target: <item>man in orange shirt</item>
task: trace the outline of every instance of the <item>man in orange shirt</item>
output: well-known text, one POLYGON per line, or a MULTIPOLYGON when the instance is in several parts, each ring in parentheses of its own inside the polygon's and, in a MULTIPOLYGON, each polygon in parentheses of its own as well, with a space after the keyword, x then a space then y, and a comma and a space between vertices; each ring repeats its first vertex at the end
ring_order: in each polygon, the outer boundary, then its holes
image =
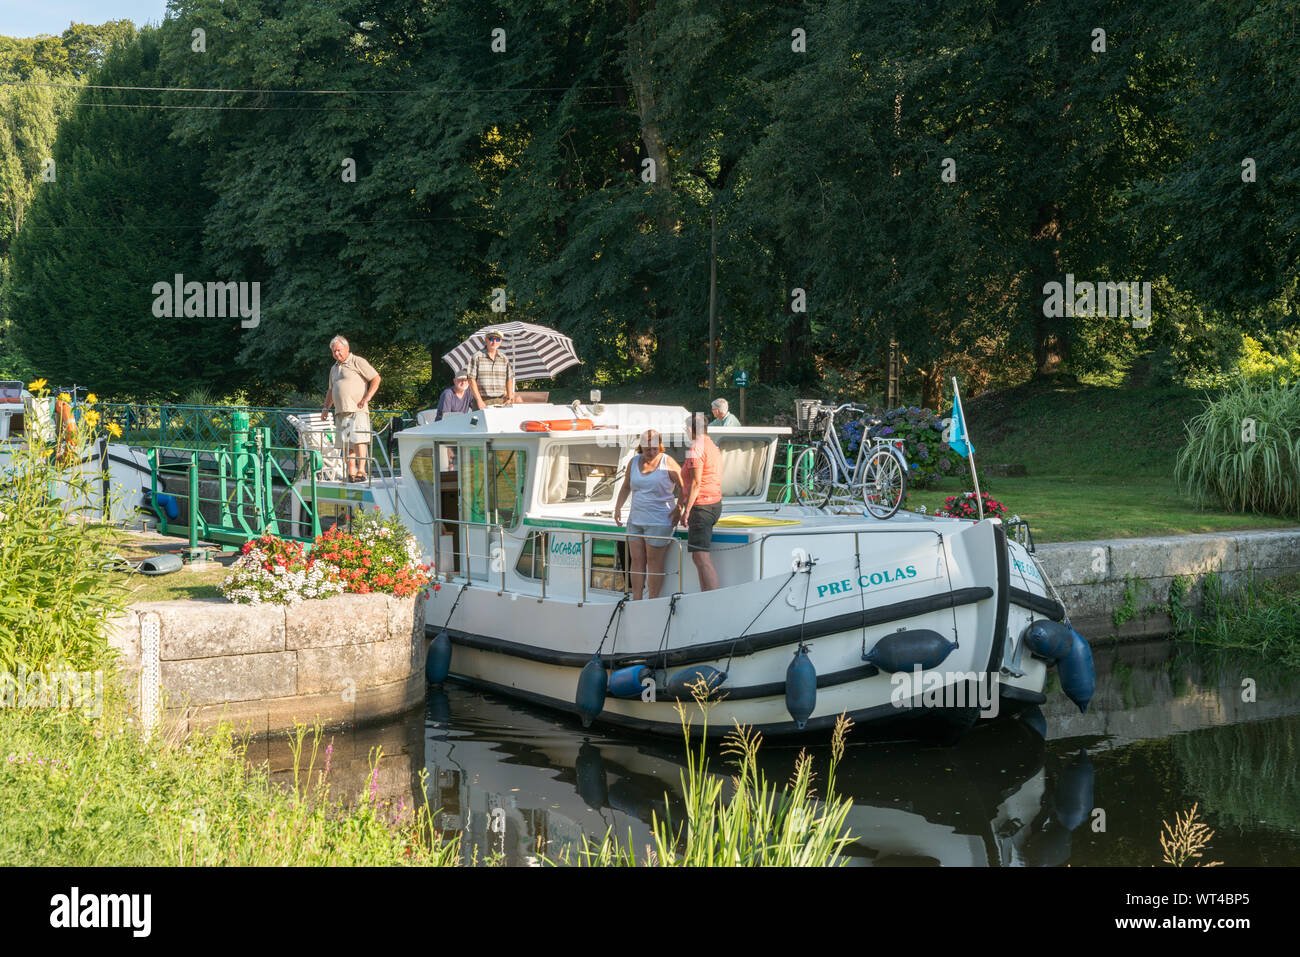
POLYGON ((686 432, 691 444, 686 453, 682 471, 684 485, 682 502, 673 512, 673 525, 685 524, 688 530, 688 550, 696 567, 702 591, 712 590, 719 587, 718 575, 709 555, 714 525, 721 516, 721 455, 717 445, 707 436, 707 416, 695 412, 686 422, 686 432))

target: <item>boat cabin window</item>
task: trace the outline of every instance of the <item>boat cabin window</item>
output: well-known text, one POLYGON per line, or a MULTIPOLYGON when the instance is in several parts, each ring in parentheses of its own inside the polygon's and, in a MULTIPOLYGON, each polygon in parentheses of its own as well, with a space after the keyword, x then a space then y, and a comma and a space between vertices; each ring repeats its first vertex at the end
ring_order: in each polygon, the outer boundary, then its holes
POLYGON ((522 546, 515 570, 522 577, 541 581, 546 575, 546 568, 547 550, 549 546, 548 538, 545 532, 535 531, 529 533, 522 546))
MULTIPOLYGON (((431 516, 438 516, 438 475, 433 466, 433 448, 422 448, 412 456, 410 466, 411 474, 431 516)), ((444 453, 450 450, 443 446, 444 453)), ((447 467, 444 471, 451 471, 447 467)))
POLYGON ((721 483, 723 496, 754 496, 764 494, 768 470, 768 459, 771 443, 767 438, 718 437, 717 442, 722 458, 722 470, 721 483))
POLYGON ((350 524, 356 512, 361 507, 359 502, 336 502, 318 498, 316 504, 320 521, 321 532, 325 532, 336 526, 346 529, 350 524))
POLYGON ((548 448, 540 472, 541 497, 543 504, 550 505, 569 503, 598 503, 611 502, 617 492, 620 454, 621 449, 617 444, 603 445, 588 443, 551 444, 548 448))
POLYGON ((621 540, 605 539, 592 539, 590 543, 591 555, 591 571, 589 584, 591 588, 619 592, 627 592, 629 585, 626 573, 628 566, 625 542, 621 540))

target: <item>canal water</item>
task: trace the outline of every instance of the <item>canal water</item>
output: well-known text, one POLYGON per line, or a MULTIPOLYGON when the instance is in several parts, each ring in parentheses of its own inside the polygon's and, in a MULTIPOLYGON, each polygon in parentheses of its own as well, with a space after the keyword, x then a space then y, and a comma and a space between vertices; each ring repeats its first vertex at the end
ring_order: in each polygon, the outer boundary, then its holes
MULTIPOLYGON (((981 725, 953 747, 850 742, 836 783, 851 799, 849 864, 871 866, 1147 866, 1161 863, 1161 824, 1196 805, 1215 834, 1202 860, 1232 865, 1300 865, 1300 677, 1255 655, 1229 654, 1165 641, 1097 648, 1098 691, 1086 715, 1056 691, 1044 708, 1046 739, 1018 719, 981 725)), ((372 786, 399 814, 420 799, 420 770, 427 770, 428 802, 440 811, 443 828, 463 832, 466 853, 528 865, 578 847, 583 835, 599 838, 609 827, 643 854, 653 811, 680 807, 684 742, 596 728, 584 731, 576 718, 448 682, 443 691, 430 690, 426 708, 383 726, 327 732, 320 747, 330 744, 332 794, 357 794, 372 786), (377 776, 369 768, 372 753, 382 746, 377 776)), ((765 742, 759 760, 770 781, 788 781, 800 746, 765 742)), ((261 742, 249 754, 253 760, 268 759, 276 779, 291 780, 292 758, 283 738, 261 742)), ((816 769, 824 772, 830 748, 810 741, 816 769)), ((712 770, 726 772, 725 757, 713 748, 712 770)))

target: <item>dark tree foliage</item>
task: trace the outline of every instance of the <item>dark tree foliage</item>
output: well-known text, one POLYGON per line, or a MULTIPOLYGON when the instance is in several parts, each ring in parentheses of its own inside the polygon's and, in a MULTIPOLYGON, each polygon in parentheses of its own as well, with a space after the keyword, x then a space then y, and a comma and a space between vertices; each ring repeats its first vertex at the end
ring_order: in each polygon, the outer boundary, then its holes
MULTIPOLYGON (((56 384, 76 381, 107 395, 175 397, 194 387, 217 386, 223 389, 240 385, 240 369, 231 361, 239 320, 158 319, 153 312, 155 282, 170 282, 176 273, 195 280, 227 278, 203 275, 201 226, 213 199, 201 183, 203 154, 171 142, 171 120, 161 111, 118 107, 136 101, 130 91, 85 89, 74 112, 62 122, 53 152, 58 179, 40 185, 26 223, 12 246, 13 278, 10 300, 13 339, 39 373, 56 384)), ((148 28, 132 43, 113 49, 100 75, 105 85, 162 85, 159 68, 160 36, 148 28)))
MULTIPOLYGON (((183 87, 182 91, 109 93, 166 109, 84 110, 59 135, 69 158, 89 136, 107 144, 23 220, 24 264, 11 285, 28 318, 107 333, 108 311, 133 314, 124 297, 162 259, 196 278, 260 282, 262 321, 256 329, 195 329, 193 381, 247 382, 265 396, 322 388, 328 338, 340 332, 377 365, 408 368, 413 350, 429 356, 436 383, 448 374, 439 357, 475 327, 506 318, 537 322, 571 334, 586 365, 569 376, 617 382, 646 372, 695 383, 707 375, 710 245, 716 221, 719 373, 745 367, 765 381, 878 392, 890 341, 901 350, 908 387, 934 406, 954 372, 979 385, 1068 372, 1118 375, 1152 348, 1179 375, 1229 362, 1242 329, 1277 330, 1294 323, 1300 222, 1296 5, 1282 0, 1070 0, 587 0, 513 0, 490 6, 468 0, 177 0, 152 43, 159 56, 108 61, 121 85, 183 87), (1069 275, 1087 282, 1151 282, 1155 301, 1149 331, 1118 317, 1045 315, 1045 285, 1069 275), (131 172, 142 154, 177 171, 162 177, 131 172), (117 229, 146 205, 155 231, 117 229), (496 288, 505 289, 505 315, 490 310, 496 288), (1243 159, 1254 159, 1257 180, 1242 182, 1243 159)), ((112 25, 68 31, 61 44, 0 44, 0 68, 25 77, 40 67, 83 75, 116 34, 112 25)), ((122 338, 142 367, 133 384, 173 375, 160 336, 132 320, 122 338)), ((30 358, 75 371, 100 367, 27 330, 30 358)))

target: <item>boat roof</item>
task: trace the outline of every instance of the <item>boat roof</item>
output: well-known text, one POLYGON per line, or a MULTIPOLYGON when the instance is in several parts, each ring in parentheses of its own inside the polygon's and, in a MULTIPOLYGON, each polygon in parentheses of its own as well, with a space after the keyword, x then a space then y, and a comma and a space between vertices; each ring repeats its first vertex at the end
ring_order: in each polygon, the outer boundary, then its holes
MULTIPOLYGON (((398 435, 404 438, 435 437, 459 437, 497 435, 528 439, 559 438, 581 442, 586 436, 596 441, 613 436, 638 436, 647 429, 654 429, 666 437, 684 435, 686 421, 690 414, 685 407, 642 404, 564 405, 549 403, 521 403, 506 407, 492 407, 472 412, 447 414, 442 420, 406 429, 398 435), (522 424, 528 421, 572 421, 576 419, 590 419, 595 427, 591 430, 525 431, 522 424)), ((790 428, 783 426, 709 428, 709 434, 765 437, 790 434, 790 428)))

